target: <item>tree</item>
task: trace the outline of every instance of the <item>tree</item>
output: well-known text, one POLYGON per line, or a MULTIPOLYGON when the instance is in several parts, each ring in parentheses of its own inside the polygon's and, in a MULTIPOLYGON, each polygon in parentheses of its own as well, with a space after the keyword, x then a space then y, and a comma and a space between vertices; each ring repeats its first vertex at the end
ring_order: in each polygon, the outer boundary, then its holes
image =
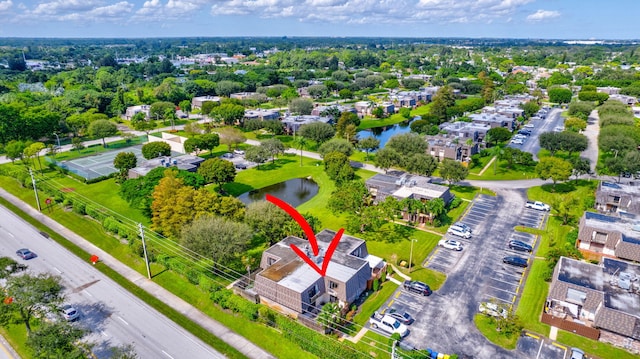
MULTIPOLYGON (((245 159, 251 162, 257 163, 259 169, 260 164, 264 163, 271 157, 271 153, 263 146, 250 146, 245 151, 245 159)), ((302 158, 301 161, 302 164, 302 158)))
POLYGON ((227 127, 218 131, 220 136, 220 144, 228 145, 228 150, 231 151, 233 145, 236 149, 239 144, 245 142, 246 138, 242 132, 239 129, 227 127))
POLYGON ((135 348, 133 344, 126 344, 115 347, 111 348, 111 354, 110 359, 137 359, 139 358, 136 352, 135 353, 135 348))
POLYGON ((560 136, 558 132, 546 132, 539 135, 539 141, 540 147, 544 148, 550 152, 552 157, 557 151, 562 149, 562 142, 560 136))
POLYGON ((369 191, 363 181, 349 181, 336 188, 329 199, 327 207, 333 211, 338 212, 358 213, 367 203, 369 198, 369 191))
POLYGON ((464 180, 468 174, 468 168, 462 165, 460 162, 445 158, 442 162, 440 168, 440 174, 443 179, 447 180, 451 184, 464 180))
POLYGON ((214 133, 208 133, 198 136, 200 141, 201 148, 202 150, 213 151, 220 143, 220 138, 218 134, 214 133))
POLYGON ((156 142, 149 142, 142 146, 141 151, 144 158, 148 160, 154 158, 162 156, 171 156, 171 146, 167 143, 158 141, 156 142))
POLYGON ((584 120, 580 118, 574 117, 570 117, 565 120, 564 125, 565 129, 569 131, 576 132, 584 131, 585 130, 587 126, 587 122, 584 120))
POLYGON ((164 116, 168 114, 170 111, 173 112, 175 111, 175 106, 172 102, 164 101, 159 101, 151 104, 149 110, 149 117, 155 119, 163 119, 164 121, 164 116))
POLYGON ((431 109, 431 113, 437 116, 442 122, 446 121, 449 117, 447 110, 455 105, 455 96, 453 90, 450 86, 442 86, 437 92, 434 96, 431 109))
POLYGON ((560 139, 560 145, 562 150, 569 152, 569 157, 574 152, 582 152, 588 148, 588 138, 581 134, 569 131, 564 131, 559 133, 560 139))
POLYGON ((291 100, 289 104, 289 110, 292 114, 305 115, 310 115, 313 109, 313 103, 310 99, 302 98, 296 98, 291 100))
POLYGON ((192 137, 185 140, 184 144, 183 144, 185 152, 189 153, 194 152, 196 153, 196 156, 200 154, 198 153, 203 149, 203 145, 202 141, 199 136, 195 136, 197 137, 192 137))
POLYGON ((257 201, 249 204, 246 209, 244 222, 251 227, 255 234, 266 240, 269 246, 281 240, 287 236, 288 222, 292 219, 285 211, 273 204, 267 201, 257 201))
POLYGON ((389 148, 394 150, 403 156, 409 156, 418 153, 422 154, 427 152, 428 145, 424 137, 420 135, 413 133, 404 133, 395 135, 390 138, 384 148, 389 148))
POLYGON ((551 204, 552 206, 552 210, 556 213, 558 217, 562 219, 562 225, 566 225, 574 219, 573 216, 574 209, 580 205, 580 202, 578 198, 571 194, 567 194, 560 196, 555 196, 551 204))
POLYGON ((550 102, 559 103, 567 103, 571 102, 572 96, 573 95, 570 89, 563 88, 559 87, 556 87, 549 90, 548 93, 549 98, 550 102))
POLYGON ((125 178, 129 170, 136 167, 137 161, 136 155, 132 152, 119 152, 114 159, 113 164, 115 168, 119 170, 121 177, 125 178))
POLYGON ((265 148, 266 150, 270 155, 272 159, 272 163, 275 163, 276 156, 284 153, 285 148, 284 144, 278 139, 276 138, 272 138, 270 139, 262 140, 260 146, 265 148))
POLYGON ((384 108, 380 106, 375 106, 371 111, 371 115, 377 118, 381 118, 385 117, 385 115, 384 108))
POLYGON ((577 180, 582 175, 589 173, 591 171, 591 167, 590 160, 587 158, 581 157, 577 157, 572 159, 572 164, 573 168, 572 172, 576 179, 577 180))
POLYGON ((348 157, 342 153, 338 152, 331 152, 324 155, 324 160, 325 170, 330 178, 338 183, 343 183, 352 180, 355 176, 353 169, 350 164, 348 157))
POLYGON ((236 171, 233 163, 219 158, 210 158, 201 163, 197 171, 198 174, 202 175, 207 183, 215 183, 220 186, 225 183, 231 182, 235 179, 236 171))
POLYGON ((338 138, 334 138, 326 142, 321 145, 318 150, 319 154, 323 157, 328 153, 333 152, 339 152, 344 154, 348 157, 352 155, 353 149, 352 144, 348 141, 344 139, 338 138))
POLYGON ((339 324, 341 320, 340 315, 340 308, 337 303, 333 302, 327 302, 322 308, 317 318, 317 322, 321 324, 325 329, 333 329, 339 324))
POLYGON ((349 125, 353 125, 357 127, 360 123, 360 120, 358 116, 352 112, 347 111, 342 113, 341 113, 337 121, 336 126, 336 131, 338 136, 344 138, 346 129, 349 125))
POLYGON ((302 136, 298 136, 295 140, 296 147, 300 150, 300 166, 304 165, 303 164, 302 159, 303 161, 303 150, 306 145, 307 140, 303 137, 302 136))
POLYGON ((71 141, 72 146, 75 150, 79 152, 81 150, 85 148, 85 147, 82 141, 79 137, 73 137, 71 141))
POLYGON ((132 127, 137 131, 144 131, 148 136, 151 130, 155 129, 156 125, 155 121, 151 119, 147 119, 145 114, 142 112, 138 112, 132 117, 131 122, 132 127))
POLYGON ((400 160, 401 155, 397 151, 392 148, 385 146, 385 147, 377 151, 375 159, 375 165, 380 168, 386 171, 390 168, 398 165, 400 160))
POLYGON ((28 336, 26 345, 33 351, 35 358, 86 358, 86 354, 92 345, 80 342, 80 339, 86 334, 84 330, 65 321, 59 321, 55 322, 44 322, 28 336))
POLYGON ((320 122, 312 122, 314 123, 305 124, 300 127, 298 134, 310 140, 312 140, 320 144, 326 141, 335 136, 335 131, 333 127, 329 124, 320 122))
POLYGON ((556 182, 560 181, 564 181, 568 180, 572 172, 573 168, 570 162, 556 157, 543 157, 539 162, 535 169, 535 170, 539 177, 543 180, 552 179, 553 183, 554 190, 556 182))
POLYGON ((406 107, 403 107, 399 109, 399 113, 402 117, 406 119, 410 119, 411 117, 411 109, 406 107))
POLYGON ((434 220, 439 218, 446 213, 446 204, 442 198, 436 198, 429 200, 426 204, 426 210, 428 211, 430 224, 432 225, 434 224, 434 220))
POLYGON ((528 101, 521 106, 524 111, 525 118, 529 118, 533 116, 540 110, 540 106, 534 101, 528 101))
POLYGON ((45 145, 41 142, 35 142, 27 146, 23 151, 23 155, 26 159, 30 160, 32 157, 35 158, 36 162, 37 162, 40 169, 42 172, 42 164, 41 166, 39 155, 40 157, 40 153, 44 148, 45 150, 45 145))
POLYGON ((224 123, 228 125, 232 125, 238 122, 244 118, 245 111, 243 106, 235 104, 228 103, 224 103, 219 106, 215 107, 212 111, 212 115, 216 118, 221 119, 224 123))
POLYGON ((25 324, 27 332, 31 334, 31 321, 34 316, 44 317, 49 312, 55 312, 63 300, 61 278, 47 273, 35 274, 26 273, 21 275, 8 277, 4 288, 6 296, 13 299, 10 305, 17 311, 21 321, 25 324))
POLYGON ((247 224, 234 222, 224 218, 209 216, 204 216, 196 219, 182 229, 180 239, 182 244, 189 249, 199 254, 213 259, 215 264, 227 265, 232 259, 245 250, 252 237, 252 233, 251 229, 247 224))
POLYGON ((14 163, 16 159, 22 159, 24 154, 24 149, 26 148, 26 144, 22 141, 12 140, 4 146, 4 150, 6 157, 14 163))
POLYGON ((409 157, 405 157, 403 166, 408 172, 421 175, 427 176, 431 176, 438 166, 438 163, 434 156, 424 153, 415 153, 409 157))
POLYGON ((90 123, 88 127, 88 131, 91 136, 102 139, 103 147, 107 147, 105 140, 105 137, 113 136, 117 134, 118 130, 116 124, 108 120, 97 120, 90 123))
POLYGON ((374 137, 366 137, 363 139, 359 140, 357 144, 358 148, 365 151, 366 153, 365 161, 368 161, 368 158, 369 152, 374 151, 378 149, 380 144, 380 141, 374 137))
POLYGON ((501 142, 503 142, 507 141, 511 138, 512 134, 507 128, 501 127, 494 127, 496 128, 492 128, 487 131, 487 137, 496 145, 501 142))

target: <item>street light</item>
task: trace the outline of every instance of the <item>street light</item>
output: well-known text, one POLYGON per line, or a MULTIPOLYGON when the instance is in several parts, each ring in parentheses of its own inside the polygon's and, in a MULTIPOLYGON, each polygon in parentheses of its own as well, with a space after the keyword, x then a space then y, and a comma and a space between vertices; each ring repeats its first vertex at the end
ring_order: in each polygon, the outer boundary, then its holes
POLYGON ((60 141, 59 137, 56 132, 52 133, 56 136, 58 147, 58 148, 62 147, 60 145, 60 141))
POLYGON ((411 241, 410 253, 409 270, 409 274, 411 271, 412 257, 413 247, 413 243, 418 241, 416 240, 418 239, 410 239, 411 241))

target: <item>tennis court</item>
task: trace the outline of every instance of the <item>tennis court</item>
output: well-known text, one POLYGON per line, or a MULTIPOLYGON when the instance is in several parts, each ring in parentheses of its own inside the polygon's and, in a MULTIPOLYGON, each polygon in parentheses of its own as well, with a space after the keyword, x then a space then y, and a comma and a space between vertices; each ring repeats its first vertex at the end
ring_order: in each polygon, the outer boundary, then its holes
POLYGON ((62 168, 66 169, 87 179, 91 179, 111 175, 109 174, 119 171, 113 166, 113 162, 118 153, 125 152, 131 152, 135 154, 138 163, 145 161, 141 151, 142 145, 137 145, 106 152, 86 157, 79 158, 67 161, 59 162, 58 165, 62 168))

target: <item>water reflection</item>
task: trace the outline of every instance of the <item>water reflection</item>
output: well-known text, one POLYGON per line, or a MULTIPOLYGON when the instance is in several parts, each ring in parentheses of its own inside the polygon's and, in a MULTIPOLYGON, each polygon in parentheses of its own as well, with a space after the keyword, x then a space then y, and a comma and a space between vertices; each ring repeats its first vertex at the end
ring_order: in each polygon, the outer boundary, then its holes
POLYGON ((248 204, 256 201, 265 200, 265 195, 269 194, 278 198, 286 202, 292 206, 296 207, 312 198, 318 193, 319 187, 313 180, 306 178, 296 178, 259 189, 250 191, 242 194, 238 197, 243 203, 248 204))

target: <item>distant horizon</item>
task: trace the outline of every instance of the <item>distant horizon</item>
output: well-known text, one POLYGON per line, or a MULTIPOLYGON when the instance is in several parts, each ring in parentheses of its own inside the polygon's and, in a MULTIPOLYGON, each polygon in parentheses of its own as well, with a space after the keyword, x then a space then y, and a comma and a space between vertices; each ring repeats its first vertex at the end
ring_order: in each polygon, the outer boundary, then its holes
POLYGON ((62 39, 99 38, 169 38, 202 37, 318 37, 441 38, 536 39, 558 40, 571 39, 635 40, 640 36, 633 26, 636 22, 638 5, 637 0, 613 0, 606 3, 580 0, 392 0, 133 0, 0 0, 0 15, 4 19, 0 26, 0 38, 58 38, 62 39))

